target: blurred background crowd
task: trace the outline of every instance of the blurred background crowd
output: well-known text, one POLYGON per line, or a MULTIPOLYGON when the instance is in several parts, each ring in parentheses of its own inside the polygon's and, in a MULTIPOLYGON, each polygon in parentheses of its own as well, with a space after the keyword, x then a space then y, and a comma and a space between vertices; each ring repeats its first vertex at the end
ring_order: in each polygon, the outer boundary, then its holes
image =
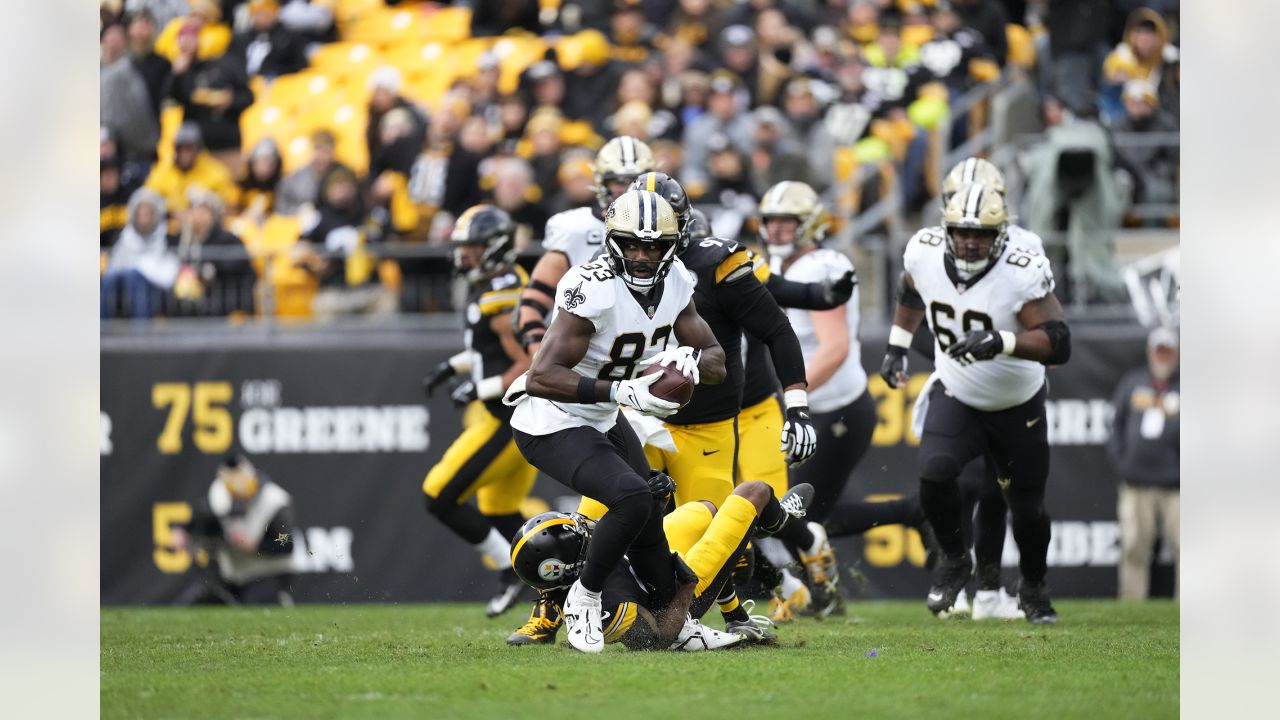
POLYGON ((209 316, 295 318, 416 313, 451 308, 446 245, 454 219, 470 205, 486 200, 508 211, 520 226, 519 246, 526 259, 536 255, 548 216, 594 202, 591 160, 607 138, 626 133, 649 143, 663 170, 680 179, 720 236, 753 241, 759 194, 781 180, 803 180, 820 192, 835 227, 832 243, 855 259, 870 309, 883 309, 904 241, 915 229, 936 219, 939 181, 953 162, 978 153, 1005 170, 1017 221, 1044 236, 1068 300, 1080 309, 1113 303, 1143 317, 1175 257, 1178 217, 1178 0, 481 0, 451 4, 384 0, 107 0, 101 3, 101 312, 103 317, 209 316))

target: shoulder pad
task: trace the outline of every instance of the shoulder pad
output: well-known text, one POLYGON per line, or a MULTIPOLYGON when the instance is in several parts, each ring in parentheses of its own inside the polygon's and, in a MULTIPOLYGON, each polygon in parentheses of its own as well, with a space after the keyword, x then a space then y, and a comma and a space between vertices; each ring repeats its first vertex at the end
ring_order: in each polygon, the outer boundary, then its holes
POLYGON ((698 241, 691 242, 680 258, 689 269, 694 271, 706 268, 715 268, 722 260, 743 247, 733 241, 709 237, 698 241))
POLYGON ((1027 302, 1043 298, 1055 289, 1055 283, 1050 263, 1045 255, 1024 252, 1017 248, 1011 248, 1005 252, 999 262, 1010 270, 1010 276, 1015 287, 1015 311, 1027 302))
POLYGON ((566 252, 576 243, 580 242, 593 247, 600 245, 603 241, 603 223, 596 218, 589 207, 585 207, 561 212, 548 219, 545 229, 543 244, 544 249, 566 252), (590 236, 594 230, 598 237, 590 236))
POLYGON ((482 293, 476 301, 482 315, 489 316, 511 311, 517 306, 521 295, 521 288, 517 284, 500 289, 492 289, 482 293))
POLYGON ((750 255, 744 248, 738 248, 720 261, 715 270, 715 282, 720 283, 733 282, 752 275, 754 268, 750 255))
POLYGON ((914 275, 912 268, 926 255, 932 252, 941 252, 945 247, 945 235, 941 226, 923 228, 915 233, 907 243, 904 253, 904 268, 910 273, 914 275))
POLYGON ((766 259, 750 250, 747 250, 748 254, 753 267, 753 271, 757 278, 762 284, 767 282, 773 274, 766 259))
POLYGON ((563 277, 556 288, 555 303, 557 307, 587 319, 593 319, 606 309, 613 306, 616 290, 611 286, 616 275, 604 260, 597 260, 572 267, 563 277))

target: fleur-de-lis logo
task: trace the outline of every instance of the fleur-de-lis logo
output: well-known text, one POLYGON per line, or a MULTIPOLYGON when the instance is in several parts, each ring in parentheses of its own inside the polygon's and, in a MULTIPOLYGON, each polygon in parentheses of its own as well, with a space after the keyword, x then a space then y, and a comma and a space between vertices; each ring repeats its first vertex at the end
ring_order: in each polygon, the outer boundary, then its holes
POLYGON ((581 281, 577 286, 565 290, 564 294, 565 300, 565 309, 571 310, 586 302, 585 294, 581 292, 582 284, 581 281))

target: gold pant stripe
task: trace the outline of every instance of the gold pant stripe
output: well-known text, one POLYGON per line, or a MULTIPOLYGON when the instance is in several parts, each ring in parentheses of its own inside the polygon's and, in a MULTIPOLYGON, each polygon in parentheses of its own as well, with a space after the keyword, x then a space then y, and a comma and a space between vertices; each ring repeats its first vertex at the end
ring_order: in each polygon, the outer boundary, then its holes
POLYGON ((609 643, 618 642, 633 625, 637 616, 636 604, 629 602, 625 602, 617 606, 613 619, 604 633, 604 642, 609 643))

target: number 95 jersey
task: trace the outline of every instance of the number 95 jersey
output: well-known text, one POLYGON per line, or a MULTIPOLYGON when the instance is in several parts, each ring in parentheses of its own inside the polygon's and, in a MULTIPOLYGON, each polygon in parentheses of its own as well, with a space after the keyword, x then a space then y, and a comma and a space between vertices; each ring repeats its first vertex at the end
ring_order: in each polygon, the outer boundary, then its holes
POLYGON ((1033 397, 1044 383, 1045 367, 1037 362, 1001 354, 991 360, 962 365, 944 352, 967 332, 985 329, 1018 333, 1024 329, 1016 317, 1024 304, 1044 297, 1054 290, 1054 281, 1048 259, 1028 246, 1007 241, 1003 253, 981 273, 967 281, 961 279, 945 251, 946 239, 940 226, 918 231, 908 243, 904 257, 904 266, 926 306, 926 319, 935 337, 935 365, 937 375, 951 395, 964 404, 982 411, 997 411, 1020 405, 1033 397))
MULTIPOLYGON (((631 379, 637 374, 637 364, 659 353, 670 344, 679 344, 672 334, 676 318, 691 302, 695 280, 679 259, 674 259, 665 280, 647 296, 633 293, 603 258, 570 268, 556 288, 555 311, 569 313, 593 322, 594 330, 585 357, 572 369, 580 375, 611 381, 631 379)), ((617 420, 619 406, 615 401, 590 404, 554 402, 543 398, 532 397, 517 406, 511 421, 511 427, 526 433, 539 436, 574 427, 589 426, 603 433, 611 429, 617 420)))

